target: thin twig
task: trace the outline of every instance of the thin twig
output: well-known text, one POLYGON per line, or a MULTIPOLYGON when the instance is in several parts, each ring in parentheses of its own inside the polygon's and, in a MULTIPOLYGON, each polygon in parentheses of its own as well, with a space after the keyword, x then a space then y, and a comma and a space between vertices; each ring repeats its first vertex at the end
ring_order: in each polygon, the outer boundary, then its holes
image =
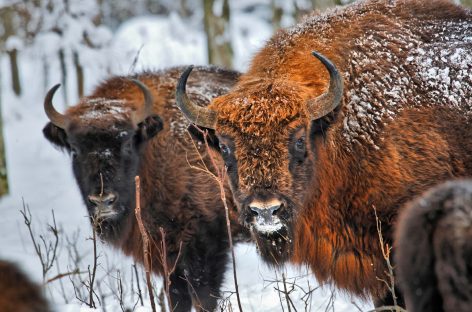
MULTIPOLYGON (((62 297, 63 297, 65 303, 67 304, 69 303, 69 299, 67 295, 64 287, 63 280, 61 279, 59 279, 60 292, 62 297)), ((56 258, 56 261, 57 273, 60 274, 59 272, 61 271, 60 266, 60 264, 58 258, 56 258)), ((49 284, 49 281, 48 282, 49 284)))
MULTIPOLYGON (((96 272, 98 263, 97 245, 96 232, 95 227, 96 229, 96 224, 97 222, 95 218, 92 219, 93 223, 92 229, 93 255, 93 263, 91 275, 89 272, 89 307, 93 308, 97 308, 93 298, 94 292, 94 285, 96 276, 96 272)), ((89 269, 90 271, 90 266, 89 269)))
POLYGON ((32 217, 31 212, 27 204, 26 205, 23 198, 23 210, 20 210, 20 212, 23 216, 26 227, 27 226, 30 236, 32 242, 36 253, 40 261, 42 268, 43 283, 45 283, 47 274, 53 266, 57 256, 57 252, 59 243, 59 231, 55 219, 54 210, 52 210, 53 225, 48 224, 48 230, 53 234, 54 238, 54 242, 48 241, 43 235, 39 235, 40 240, 44 248, 44 253, 41 248, 41 244, 37 242, 34 234, 32 228, 32 217))
POLYGON ((275 271, 275 275, 276 279, 274 282, 276 285, 277 286, 273 288, 277 291, 277 292, 281 309, 282 309, 282 312, 285 312, 283 302, 282 296, 280 291, 278 291, 279 287, 278 282, 279 284, 279 279, 277 275, 277 271, 275 271))
POLYGON ((143 248, 144 264, 146 279, 152 311, 156 312, 156 309, 154 299, 154 295, 152 287, 151 278, 150 250, 149 237, 147 232, 142 221, 140 201, 140 177, 136 175, 135 179, 136 191, 136 204, 135 213, 136 217, 143 241, 143 248))
POLYGON ((191 167, 205 172, 209 174, 215 179, 218 184, 220 192, 220 197, 224 205, 225 211, 227 231, 232 260, 233 272, 233 276, 237 301, 240 312, 243 312, 239 291, 236 266, 235 256, 232 235, 230 218, 229 217, 229 209, 227 203, 225 190, 224 186, 224 182, 226 178, 226 167, 221 168, 217 165, 216 161, 211 153, 207 138, 207 131, 203 131, 197 127, 198 130, 203 134, 205 146, 208 152, 209 158, 212 165, 217 174, 214 174, 207 168, 202 156, 201 156, 197 146, 193 143, 198 155, 199 155, 203 168, 198 167, 190 164, 191 167))
POLYGON ((136 264, 133 264, 132 266, 134 270, 134 275, 135 273, 136 280, 138 291, 138 295, 141 306, 144 306, 143 300, 142 293, 140 285, 138 273, 137 269, 136 264))
POLYGON ((406 310, 401 307, 397 305, 398 306, 384 306, 372 309, 367 312, 375 312, 388 311, 403 312, 407 312, 407 310, 406 310))
POLYGON ((167 260, 167 251, 165 239, 165 232, 163 228, 159 226, 159 230, 161 235, 161 249, 160 247, 161 260, 164 273, 164 285, 165 293, 170 311, 174 310, 173 309, 173 303, 170 296, 170 287, 171 283, 170 281, 170 277, 167 260))
MULTIPOLYGON (((287 304, 288 312, 291 312, 291 309, 290 304, 292 303, 293 306, 293 303, 290 298, 289 293, 287 290, 287 286, 286 282, 285 275, 286 274, 282 273, 282 278, 284 289, 284 296, 285 294, 287 304)), ((295 310, 296 312, 296 309, 295 310)))
POLYGON ((174 273, 180 257, 181 253, 182 245, 182 240, 179 245, 179 250, 172 268, 169 267, 167 260, 167 255, 166 232, 162 227, 158 227, 161 235, 161 245, 159 249, 160 251, 161 263, 163 268, 164 274, 164 288, 170 311, 173 311, 175 308, 171 299, 170 293, 170 289, 171 283, 170 276, 174 273))
POLYGON ((376 225, 380 243, 381 251, 385 261, 387 265, 388 272, 385 272, 389 279, 388 282, 380 278, 376 278, 385 283, 392 296, 393 300, 393 306, 400 308, 397 303, 397 298, 395 290, 395 284, 394 269, 392 264, 390 260, 391 248, 388 243, 384 243, 382 232, 382 225, 381 221, 378 217, 377 212, 375 206, 373 206, 375 216, 376 220, 376 225))
POLYGON ((134 71, 136 66, 141 52, 144 46, 144 44, 142 44, 136 53, 132 63, 129 68, 128 74, 129 74, 134 71))
POLYGON ((359 305, 353 300, 352 299, 351 304, 352 304, 356 307, 359 312, 363 312, 363 311, 359 305))
POLYGON ((57 280, 61 279, 70 275, 83 274, 88 273, 84 271, 79 271, 79 270, 77 267, 75 270, 70 272, 57 274, 55 277, 49 279, 44 283, 47 284, 57 280))

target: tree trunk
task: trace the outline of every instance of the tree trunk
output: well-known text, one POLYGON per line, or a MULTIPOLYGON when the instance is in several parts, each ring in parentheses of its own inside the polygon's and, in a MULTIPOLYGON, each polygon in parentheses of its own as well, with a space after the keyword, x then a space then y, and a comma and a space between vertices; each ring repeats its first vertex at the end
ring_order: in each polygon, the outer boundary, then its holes
POLYGON ((340 1, 341 0, 311 0, 313 9, 317 9, 321 11, 322 11, 330 7, 341 4, 340 1))
POLYGON ((73 54, 74 65, 76 70, 77 86, 78 93, 78 97, 81 98, 84 94, 84 79, 83 68, 81 64, 80 63, 79 56, 77 51, 74 51, 73 54))
POLYGON ((283 14, 283 9, 280 4, 280 2, 276 0, 272 0, 271 2, 272 12, 272 22, 274 31, 275 31, 281 28, 281 22, 283 14))
POLYGON ((59 49, 59 56, 61 72, 61 79, 62 89, 65 106, 67 107, 68 100, 67 85, 67 68, 65 58, 65 53, 63 49, 59 49))
POLYGON ((188 1, 186 0, 180 0, 179 3, 179 12, 181 17, 186 18, 190 17, 190 16, 192 13, 190 9, 188 7, 188 1))
POLYGON ((465 6, 471 8, 472 8, 472 0, 461 0, 461 3, 465 6))
POLYGON ((19 74, 18 61, 17 57, 19 52, 15 49, 12 50, 7 52, 9 56, 10 61, 11 75, 12 87, 14 91, 17 96, 21 95, 21 86, 19 74))
POLYGON ((204 0, 204 25, 207 38, 208 61, 212 64, 223 66, 228 68, 232 68, 232 60, 233 52, 231 44, 229 32, 230 10, 228 0, 217 1, 222 5, 221 16, 216 16, 213 9, 216 1, 214 0, 204 0))
POLYGON ((2 76, 1 75, 1 70, 0 73, 0 197, 6 195, 9 191, 8 176, 7 174, 6 157, 4 140, 3 131, 3 120, 1 112, 2 101, 1 94, 2 96, 1 87, 2 85, 1 80, 2 76))
POLYGON ((45 55, 42 59, 43 71, 43 87, 44 93, 46 93, 49 87, 50 79, 49 80, 50 73, 48 59, 45 55))

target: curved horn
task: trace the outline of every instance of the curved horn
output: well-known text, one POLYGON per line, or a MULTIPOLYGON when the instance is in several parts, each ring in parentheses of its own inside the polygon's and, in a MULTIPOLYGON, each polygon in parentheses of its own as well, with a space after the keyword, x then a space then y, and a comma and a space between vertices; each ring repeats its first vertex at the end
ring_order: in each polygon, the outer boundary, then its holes
POLYGON ((341 103, 343 92, 343 79, 341 75, 335 65, 327 58, 321 54, 313 50, 312 55, 315 56, 325 66, 329 73, 330 77, 330 81, 328 90, 317 98, 309 100, 307 103, 307 109, 313 120, 320 118, 326 115, 331 112, 341 103))
POLYGON ((62 129, 66 128, 68 124, 68 120, 66 116, 56 111, 52 103, 52 99, 53 99, 55 93, 60 86, 60 84, 57 84, 51 88, 48 92, 45 98, 44 103, 44 109, 46 114, 51 122, 56 126, 62 129))
POLYGON ((153 96, 148 87, 145 85, 140 81, 136 79, 132 79, 132 82, 142 91, 144 98, 144 105, 138 110, 133 114, 133 123, 138 124, 144 121, 148 116, 152 114, 154 101, 153 96))
POLYGON ((178 82, 176 90, 176 103, 179 108, 189 121, 199 126, 211 129, 215 129, 216 125, 217 117, 217 113, 214 111, 205 107, 201 107, 191 102, 186 93, 186 83, 189 75, 193 68, 193 66, 189 66, 182 74, 178 82))

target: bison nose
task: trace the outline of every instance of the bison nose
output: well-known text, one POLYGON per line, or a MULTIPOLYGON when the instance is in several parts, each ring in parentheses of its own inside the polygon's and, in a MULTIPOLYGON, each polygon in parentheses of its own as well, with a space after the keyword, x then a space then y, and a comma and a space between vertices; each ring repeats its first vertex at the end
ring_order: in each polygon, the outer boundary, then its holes
POLYGON ((117 197, 118 196, 113 193, 106 193, 108 194, 93 195, 89 195, 88 198, 89 202, 98 207, 105 208, 111 208, 111 207, 116 201, 117 197))
POLYGON ((277 199, 273 199, 266 201, 261 201, 257 200, 253 201, 248 205, 253 214, 254 218, 252 224, 255 230, 260 233, 264 235, 270 235, 281 230, 284 226, 281 220, 278 215, 283 209, 283 203, 277 199))
POLYGON ((268 223, 272 222, 273 216, 275 216, 276 215, 278 210, 280 209, 281 205, 275 205, 263 207, 252 205, 249 206, 249 207, 253 213, 258 219, 261 218, 264 222, 268 223))
POLYGON ((257 219, 261 221, 268 222, 272 222, 275 216, 279 213, 283 203, 277 199, 274 199, 266 201, 261 201, 257 200, 253 201, 249 204, 249 208, 257 219))

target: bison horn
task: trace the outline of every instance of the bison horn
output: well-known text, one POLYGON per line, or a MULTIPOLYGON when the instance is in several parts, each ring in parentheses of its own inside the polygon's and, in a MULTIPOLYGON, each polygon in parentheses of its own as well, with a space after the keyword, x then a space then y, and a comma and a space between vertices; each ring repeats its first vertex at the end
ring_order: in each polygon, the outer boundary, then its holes
POLYGON ((68 120, 66 116, 56 111, 52 103, 52 99, 53 99, 55 93, 60 86, 60 84, 57 84, 50 89, 47 94, 44 101, 44 109, 46 114, 51 122, 56 126, 62 129, 66 128, 68 124, 68 120))
POLYGON ((154 101, 153 96, 148 87, 145 85, 140 81, 136 79, 132 79, 132 82, 142 91, 144 98, 144 104, 138 111, 134 113, 132 118, 134 123, 138 124, 144 121, 148 116, 152 114, 154 101))
POLYGON ((189 76, 194 66, 189 66, 182 74, 178 82, 176 90, 176 101, 177 105, 187 119, 196 125, 199 126, 211 129, 215 129, 216 126, 217 114, 216 112, 210 109, 198 106, 194 103, 192 103, 186 93, 186 83, 189 76))
POLYGON ((326 115, 334 110, 340 103, 342 99, 343 91, 343 79, 335 65, 327 58, 321 54, 313 50, 312 55, 315 56, 325 66, 329 73, 330 77, 330 81, 328 90, 320 96, 307 102, 307 108, 310 115, 313 120, 318 119, 326 115))

